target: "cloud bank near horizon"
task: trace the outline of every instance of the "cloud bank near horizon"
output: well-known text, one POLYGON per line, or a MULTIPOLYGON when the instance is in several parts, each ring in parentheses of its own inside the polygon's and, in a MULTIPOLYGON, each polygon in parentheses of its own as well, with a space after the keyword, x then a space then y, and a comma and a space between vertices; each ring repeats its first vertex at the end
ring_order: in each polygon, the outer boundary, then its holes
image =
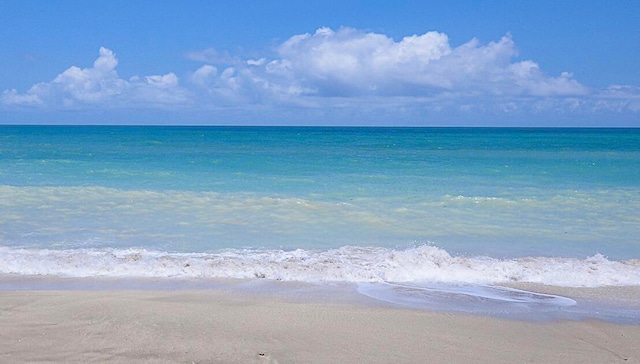
POLYGON ((320 28, 312 34, 294 35, 277 46, 272 57, 245 59, 216 51, 212 48, 188 53, 186 57, 202 65, 181 78, 172 72, 161 75, 136 76, 124 79, 117 72, 118 59, 112 50, 102 47, 92 67, 71 66, 50 81, 37 83, 23 93, 13 89, 3 91, 0 99, 4 108, 79 109, 122 109, 133 108, 176 109, 187 108, 212 109, 229 107, 320 108, 405 107, 409 105, 430 110, 478 111, 504 113, 525 111, 530 112, 591 113, 597 112, 634 113, 640 112, 640 87, 632 85, 612 85, 602 90, 594 90, 574 79, 569 71, 556 76, 547 75, 534 60, 517 60, 517 47, 509 34, 498 40, 484 44, 475 39, 453 48, 446 34, 432 31, 419 35, 408 36, 396 41, 386 35, 349 28, 338 29, 320 28))

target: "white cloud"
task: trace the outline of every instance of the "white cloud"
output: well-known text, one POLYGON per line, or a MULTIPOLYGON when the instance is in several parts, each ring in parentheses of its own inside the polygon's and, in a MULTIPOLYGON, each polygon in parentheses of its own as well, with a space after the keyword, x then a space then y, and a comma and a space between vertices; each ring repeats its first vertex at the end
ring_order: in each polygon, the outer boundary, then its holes
POLYGON ((631 85, 611 85, 602 91, 602 95, 611 98, 627 98, 631 97, 635 99, 640 99, 640 87, 631 85))
POLYGON ((266 60, 264 57, 257 60, 250 59, 246 61, 247 65, 252 66, 261 66, 265 64, 266 60))
POLYGON ((378 95, 397 96, 417 96, 446 91, 477 91, 489 94, 550 96, 557 95, 581 95, 588 92, 587 88, 576 81, 568 73, 555 77, 546 76, 534 61, 511 62, 518 53, 509 34, 498 41, 483 45, 475 39, 458 47, 452 48, 445 33, 432 32, 406 37, 397 42, 383 34, 361 32, 351 28, 343 28, 336 31, 323 27, 314 33, 293 36, 278 48, 279 58, 268 63, 264 70, 267 76, 278 76, 296 83, 302 88, 315 91, 317 95, 334 96, 378 95))
POLYGON ((10 105, 42 105, 42 100, 35 94, 29 94, 31 93, 23 94, 19 94, 16 89, 7 90, 3 91, 1 100, 3 104, 10 105))
POLYGON ((99 51, 99 57, 95 60, 93 67, 83 68, 72 66, 57 76, 50 82, 42 82, 34 85, 25 94, 20 94, 15 90, 4 91, 2 98, 3 103, 9 105, 31 105, 73 107, 81 107, 86 105, 119 107, 128 106, 151 106, 183 104, 189 101, 187 91, 180 87, 178 77, 173 73, 141 77, 133 77, 128 81, 120 78, 116 70, 118 62, 114 52, 102 46, 99 51))
POLYGON ((191 80, 194 84, 205 87, 211 82, 217 74, 217 68, 214 66, 208 64, 201 67, 195 71, 191 77, 191 80))
POLYGON ((178 107, 187 105, 199 108, 233 107, 239 109, 270 107, 277 108, 355 110, 372 110, 376 113, 411 110, 437 112, 452 111, 466 115, 481 112, 513 115, 520 113, 543 113, 640 112, 640 87, 615 85, 603 90, 593 90, 580 83, 568 71, 556 76, 547 75, 534 60, 517 60, 518 51, 509 33, 497 41, 482 43, 475 38, 459 46, 452 46, 446 34, 433 31, 396 40, 387 35, 348 28, 337 29, 321 28, 312 33, 295 35, 278 45, 271 56, 258 57, 245 60, 211 48, 186 54, 186 58, 203 63, 185 78, 185 85, 173 71, 162 75, 136 76, 124 80, 116 71, 118 60, 111 50, 100 47, 99 56, 90 68, 72 66, 50 81, 36 84, 22 94, 15 89, 6 90, 0 95, 3 105, 22 105, 26 107, 153 107, 178 107))
MULTIPOLYGON (((326 105, 328 100, 383 97, 406 98, 416 102, 430 102, 435 109, 453 105, 452 98, 456 95, 464 97, 468 109, 471 98, 558 97, 579 97, 589 94, 590 90, 565 72, 557 77, 547 76, 533 60, 513 61, 518 52, 509 34, 497 41, 482 45, 476 38, 457 47, 452 47, 446 34, 437 32, 408 36, 396 41, 386 35, 347 28, 336 30, 321 28, 314 33, 294 35, 276 48, 276 57, 255 59, 235 63, 222 72, 210 64, 198 69, 191 77, 192 83, 206 89, 211 102, 276 103, 287 103, 310 106, 326 105)), ((214 61, 221 57, 212 49, 206 49, 199 54, 200 59, 214 61)), ((513 100, 503 100, 497 110, 509 110, 515 109, 513 100)), ((225 56, 221 63, 228 63, 225 56)), ((196 52, 189 57, 195 59, 196 52)))
POLYGON ((405 37, 402 41, 396 42, 382 34, 360 32, 354 29, 344 28, 337 31, 326 28, 320 28, 313 35, 307 34, 293 36, 278 48, 278 54, 282 57, 269 63, 266 72, 271 75, 281 75, 300 83, 303 88, 316 90, 318 94, 329 96, 386 93, 396 94, 411 93, 410 86, 418 84, 431 87, 443 86, 438 78, 425 73, 430 62, 452 52, 446 35, 435 32, 430 32, 420 36, 405 37))
POLYGON ((640 87, 631 85, 611 85, 599 93, 596 97, 597 101, 592 109, 595 111, 608 111, 621 112, 627 110, 638 112, 640 111, 640 87))
POLYGON ((125 81, 119 78, 115 69, 118 63, 113 52, 111 50, 101 47, 99 51, 100 56, 94 63, 93 68, 87 68, 83 69, 73 66, 57 76, 52 82, 47 84, 41 83, 31 88, 29 92, 39 96, 46 94, 54 90, 66 94, 65 101, 70 102, 77 101, 91 103, 97 103, 122 93, 127 86, 125 81))

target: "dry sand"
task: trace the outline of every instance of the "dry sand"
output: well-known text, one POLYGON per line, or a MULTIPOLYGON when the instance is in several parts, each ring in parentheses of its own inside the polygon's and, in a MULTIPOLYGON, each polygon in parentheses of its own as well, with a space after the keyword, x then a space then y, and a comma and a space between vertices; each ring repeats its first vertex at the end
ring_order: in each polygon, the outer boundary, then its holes
POLYGON ((0 362, 127 362, 162 363, 167 362, 208 363, 640 363, 640 326, 618 325, 597 321, 568 321, 539 323, 445 313, 338 303, 291 302, 274 296, 215 290, 117 291, 62 290, 58 291, 0 291, 0 362))

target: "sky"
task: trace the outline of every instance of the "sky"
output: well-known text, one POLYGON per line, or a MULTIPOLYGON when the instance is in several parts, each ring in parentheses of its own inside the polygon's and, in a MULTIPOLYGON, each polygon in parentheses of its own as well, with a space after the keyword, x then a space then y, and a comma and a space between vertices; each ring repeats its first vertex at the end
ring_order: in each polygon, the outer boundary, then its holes
POLYGON ((640 127, 640 0, 497 1, 380 1, 312 1, 248 1, 76 0, 0 0, 0 124, 290 125, 471 126, 567 126, 640 127))

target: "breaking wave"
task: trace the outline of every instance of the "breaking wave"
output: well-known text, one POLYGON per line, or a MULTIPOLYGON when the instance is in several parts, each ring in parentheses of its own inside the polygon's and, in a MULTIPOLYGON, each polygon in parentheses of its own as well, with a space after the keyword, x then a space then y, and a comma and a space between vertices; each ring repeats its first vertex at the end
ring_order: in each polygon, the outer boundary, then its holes
POLYGON ((599 254, 585 259, 553 257, 533 257, 500 259, 483 256, 453 256, 443 249, 428 244, 406 249, 346 246, 327 250, 272 250, 238 249, 209 253, 173 253, 141 249, 115 249, 111 248, 95 249, 43 250, 0 247, 0 274, 43 275, 67 277, 194 278, 231 278, 250 279, 261 278, 273 280, 312 282, 432 282, 458 284, 496 284, 514 282, 524 282, 569 287, 584 287, 640 285, 640 260, 636 259, 620 261, 610 260, 599 254))

